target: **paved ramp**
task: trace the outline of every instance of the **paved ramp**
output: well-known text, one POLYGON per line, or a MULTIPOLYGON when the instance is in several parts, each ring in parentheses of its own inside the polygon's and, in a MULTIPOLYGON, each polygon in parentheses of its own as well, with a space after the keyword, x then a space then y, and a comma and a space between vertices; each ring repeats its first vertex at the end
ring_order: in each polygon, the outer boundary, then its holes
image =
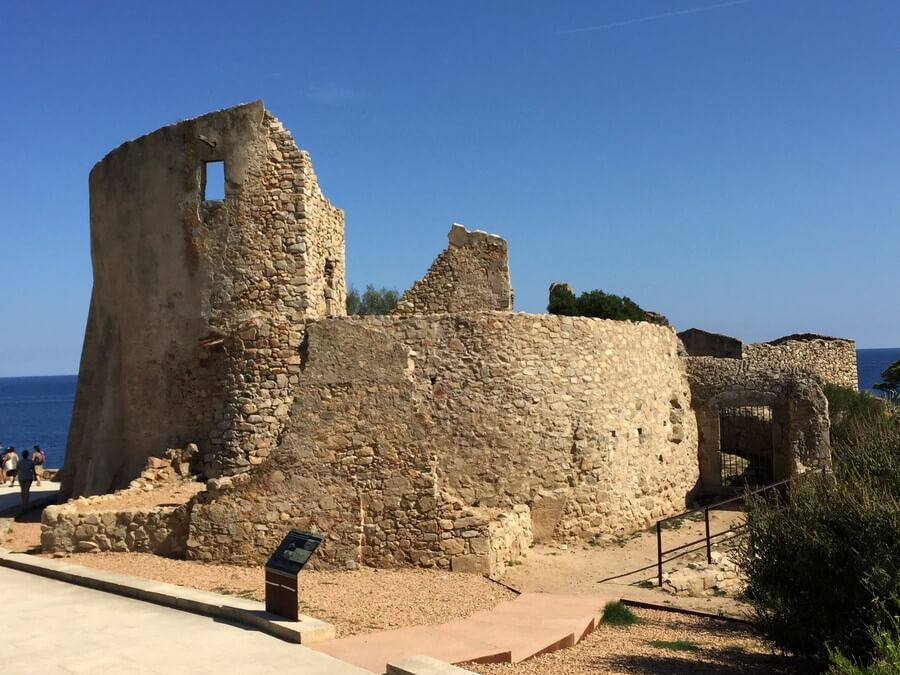
POLYGON ((536 593, 525 593, 510 601, 502 602, 492 610, 479 612, 469 617, 434 626, 419 626, 350 637, 316 644, 310 648, 376 673, 383 673, 387 662, 421 654, 454 664, 471 661, 485 663, 516 663, 537 655, 573 646, 596 628, 600 621, 604 604, 618 598, 611 596, 572 596, 536 593))

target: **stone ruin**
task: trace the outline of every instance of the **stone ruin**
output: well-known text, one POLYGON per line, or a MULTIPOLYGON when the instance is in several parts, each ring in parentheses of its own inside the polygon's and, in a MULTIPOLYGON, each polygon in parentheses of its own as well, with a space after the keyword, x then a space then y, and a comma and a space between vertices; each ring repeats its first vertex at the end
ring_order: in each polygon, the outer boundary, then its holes
POLYGON ((507 242, 500 237, 480 231, 469 232, 462 225, 454 223, 448 236, 449 242, 448 248, 438 256, 423 279, 415 282, 413 286, 403 294, 392 314, 403 315, 450 313, 485 310, 511 311, 513 307, 513 290, 511 286, 508 264, 507 242))
MULTIPOLYGON (((163 448, 191 448, 187 468, 181 454, 166 459, 208 479, 208 487, 176 514, 182 539, 168 549, 193 559, 258 564, 291 526, 326 534, 314 564, 334 567, 418 565, 498 574, 533 542, 631 532, 684 508, 689 495, 702 487, 697 418, 690 399, 699 395, 697 374, 673 330, 665 325, 514 313, 505 240, 453 224, 446 249, 389 316, 345 317, 343 214, 322 196, 310 160, 278 121, 258 101, 169 126, 115 149, 90 172, 94 288, 62 485, 65 496, 101 494, 129 486, 163 448), (224 200, 207 200, 206 177, 211 162, 224 162, 224 200)), ((72 523, 58 514, 44 524, 48 540, 72 523)), ((812 433, 806 459, 824 451, 823 437, 812 433)), ((799 421, 788 435, 793 440, 806 429, 799 421)), ((75 544, 61 537, 64 551, 75 544)))
POLYGON ((701 482, 706 493, 723 494, 752 478, 755 484, 769 484, 783 481, 808 470, 827 470, 830 466, 830 426, 827 400, 820 385, 831 384, 858 390, 855 343, 849 340, 807 334, 787 336, 768 343, 745 345, 738 339, 693 328, 677 334, 685 349, 685 357, 699 433, 698 454, 701 482))

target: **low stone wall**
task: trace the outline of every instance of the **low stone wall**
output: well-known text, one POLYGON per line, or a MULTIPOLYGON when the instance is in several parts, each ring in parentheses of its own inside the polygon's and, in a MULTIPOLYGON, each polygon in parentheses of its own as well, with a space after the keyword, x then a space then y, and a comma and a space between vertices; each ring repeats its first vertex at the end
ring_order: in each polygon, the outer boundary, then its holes
POLYGON ((443 550, 450 560, 452 571, 484 574, 499 579, 504 573, 508 563, 520 559, 533 541, 533 537, 530 510, 527 505, 518 505, 510 512, 499 512, 495 509, 461 508, 454 513, 448 504, 440 521, 443 550))
POLYGON ((189 505, 171 506, 159 506, 150 508, 116 511, 102 510, 103 502, 116 498, 114 494, 86 499, 82 498, 66 504, 46 507, 42 516, 41 546, 44 552, 86 552, 103 551, 126 552, 144 552, 173 557, 183 557, 185 550, 189 519, 189 505), (87 505, 97 510, 83 510, 87 505))

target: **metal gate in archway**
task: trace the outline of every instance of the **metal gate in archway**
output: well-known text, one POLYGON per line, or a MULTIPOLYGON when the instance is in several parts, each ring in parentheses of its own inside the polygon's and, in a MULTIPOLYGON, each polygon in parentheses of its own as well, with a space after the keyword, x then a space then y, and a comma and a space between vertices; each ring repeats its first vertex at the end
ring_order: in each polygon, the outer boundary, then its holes
POLYGON ((721 474, 723 487, 763 486, 774 482, 774 453, 772 411, 770 406, 736 406, 719 410, 720 430, 720 446, 721 474))

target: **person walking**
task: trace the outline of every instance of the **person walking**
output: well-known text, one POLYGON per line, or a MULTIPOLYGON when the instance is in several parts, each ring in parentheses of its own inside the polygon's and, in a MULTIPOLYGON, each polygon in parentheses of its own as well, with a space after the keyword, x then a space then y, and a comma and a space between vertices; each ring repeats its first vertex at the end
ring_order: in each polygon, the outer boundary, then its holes
POLYGON ((3 469, 5 478, 9 480, 9 486, 13 487, 16 477, 16 473, 18 461, 18 457, 13 446, 8 448, 3 460, 3 469))
POLYGON ((27 505, 29 501, 31 484, 35 477, 35 466, 33 461, 29 456, 29 452, 26 450, 22 452, 22 459, 18 461, 17 470, 17 475, 20 487, 22 504, 27 505))
POLYGON ((39 445, 33 446, 33 450, 31 458, 34 464, 35 484, 38 488, 41 484, 40 480, 43 473, 43 467, 45 460, 45 456, 39 445))

